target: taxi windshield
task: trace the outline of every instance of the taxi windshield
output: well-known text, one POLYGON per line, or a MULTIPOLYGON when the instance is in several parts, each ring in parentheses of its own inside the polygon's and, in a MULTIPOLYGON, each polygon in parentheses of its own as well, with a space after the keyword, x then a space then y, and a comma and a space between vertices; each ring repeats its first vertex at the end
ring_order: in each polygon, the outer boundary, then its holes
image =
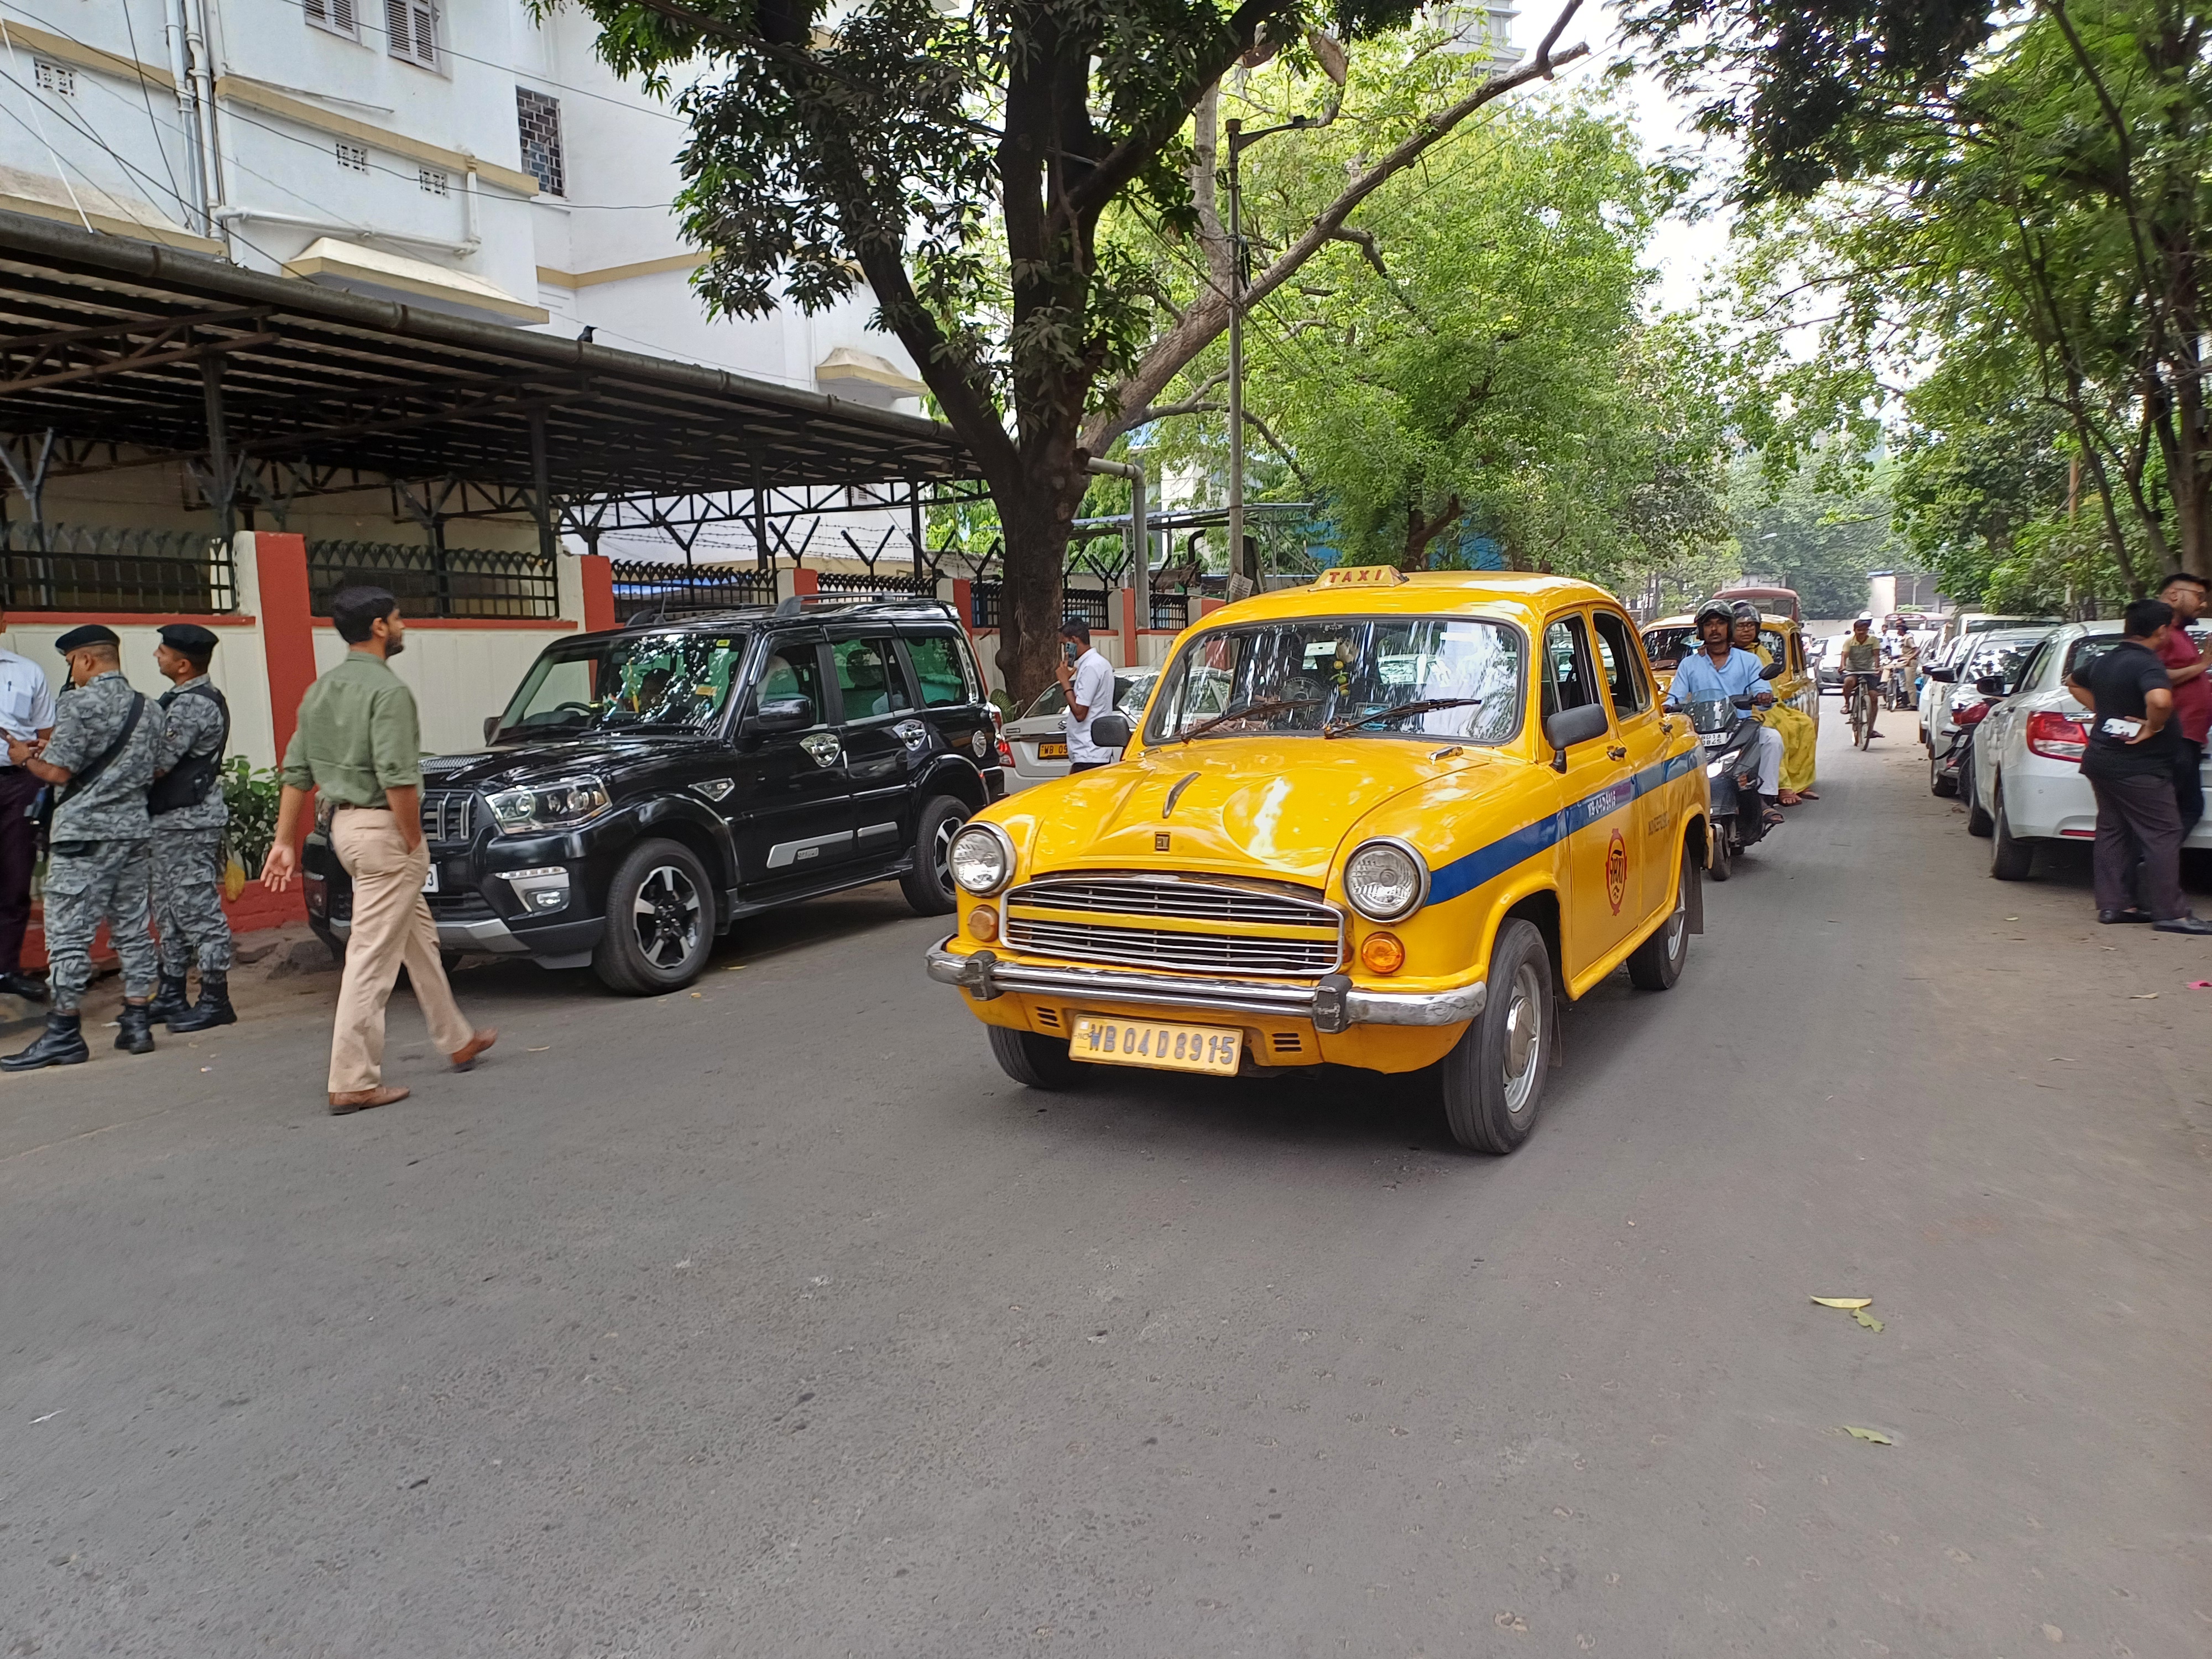
POLYGON ((1167 671, 1145 732, 1146 743, 1278 733, 1354 737, 1447 737, 1485 744, 1507 741, 1517 732, 1521 718, 1522 642, 1516 630, 1500 623, 1468 617, 1341 617, 1298 619, 1210 630, 1190 641, 1167 671))
POLYGON ((616 729, 709 727, 719 716, 738 676, 748 636, 685 631, 605 638, 551 646, 535 662, 501 719, 498 738, 526 734, 565 736, 616 729))

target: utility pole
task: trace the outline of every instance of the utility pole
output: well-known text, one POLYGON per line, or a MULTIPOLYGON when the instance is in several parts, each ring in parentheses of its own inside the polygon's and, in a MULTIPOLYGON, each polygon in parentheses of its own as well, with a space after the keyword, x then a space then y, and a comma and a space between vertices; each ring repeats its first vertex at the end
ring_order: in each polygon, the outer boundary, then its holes
POLYGON ((1228 511, 1229 573, 1243 575, 1257 585, 1259 574, 1255 560, 1248 568, 1245 529, 1243 325, 1249 254, 1242 234, 1240 155, 1244 149, 1273 134, 1317 125, 1312 118, 1300 116, 1278 125, 1244 133, 1241 119, 1231 118, 1225 122, 1229 154, 1227 186, 1229 198, 1231 270, 1229 313, 1229 389, 1228 419, 1231 449, 1228 511))

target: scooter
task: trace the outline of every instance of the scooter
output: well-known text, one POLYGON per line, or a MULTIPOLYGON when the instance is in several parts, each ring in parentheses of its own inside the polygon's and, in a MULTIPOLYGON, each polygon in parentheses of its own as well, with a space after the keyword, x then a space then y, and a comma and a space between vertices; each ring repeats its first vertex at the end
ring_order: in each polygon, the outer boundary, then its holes
MULTIPOLYGON (((1765 726, 1755 717, 1756 702, 1752 694, 1738 694, 1724 702, 1717 700, 1690 704, 1686 710, 1703 746, 1708 778, 1711 819, 1716 838, 1709 868, 1713 880, 1726 881, 1732 876, 1735 859, 1768 834, 1765 802, 1755 788, 1742 787, 1738 779, 1758 771, 1753 747, 1765 726)), ((1778 678, 1780 664, 1763 670, 1763 678, 1778 678)))

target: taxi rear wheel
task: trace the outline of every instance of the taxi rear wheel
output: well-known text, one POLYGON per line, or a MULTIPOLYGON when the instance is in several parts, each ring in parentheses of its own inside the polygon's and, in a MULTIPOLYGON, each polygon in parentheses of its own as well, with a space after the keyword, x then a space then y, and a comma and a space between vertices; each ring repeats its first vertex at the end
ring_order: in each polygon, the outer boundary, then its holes
POLYGON ((1081 1065, 1071 1057, 1067 1041, 995 1025, 987 1027, 992 1054, 1003 1071, 1012 1079, 1029 1087, 1049 1091, 1063 1090, 1075 1086, 1082 1079, 1081 1065))
POLYGON ((1554 1040, 1552 966, 1543 934, 1526 920, 1512 919, 1501 926, 1491 961, 1485 1007, 1441 1065, 1446 1118, 1455 1139, 1465 1147, 1497 1155, 1510 1153, 1529 1136, 1539 1115, 1554 1040))
POLYGON ((1698 879, 1698 868, 1686 844, 1683 851, 1676 901, 1667 920, 1631 954, 1626 965, 1632 983, 1641 990, 1662 991, 1670 988, 1680 977, 1689 948, 1689 908, 1693 883, 1698 879))

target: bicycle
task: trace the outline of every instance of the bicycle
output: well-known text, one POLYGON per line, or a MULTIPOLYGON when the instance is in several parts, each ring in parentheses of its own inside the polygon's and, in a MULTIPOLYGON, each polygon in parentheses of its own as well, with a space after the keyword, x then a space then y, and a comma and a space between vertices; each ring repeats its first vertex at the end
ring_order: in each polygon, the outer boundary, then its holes
POLYGON ((1866 675, 1855 675, 1849 678, 1845 696, 1845 712, 1852 732, 1854 746, 1862 750, 1869 748, 1875 725, 1874 700, 1869 694, 1866 675))

